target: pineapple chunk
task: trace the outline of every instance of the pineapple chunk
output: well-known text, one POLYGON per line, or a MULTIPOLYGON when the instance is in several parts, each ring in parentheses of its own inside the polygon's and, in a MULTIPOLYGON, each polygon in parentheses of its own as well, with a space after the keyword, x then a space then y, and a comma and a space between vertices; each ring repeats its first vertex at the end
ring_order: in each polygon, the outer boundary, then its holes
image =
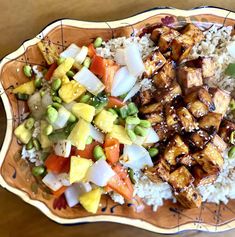
POLYGON ((35 92, 35 85, 34 80, 31 80, 31 81, 24 83, 13 89, 13 92, 14 94, 19 93, 31 95, 35 92))
POLYGON ((119 125, 114 125, 112 130, 109 134, 110 137, 118 139, 121 144, 125 144, 130 145, 132 144, 132 142, 126 132, 125 128, 123 126, 119 125))
POLYGON ((79 118, 81 118, 87 121, 87 122, 91 122, 92 121, 95 114, 95 107, 92 106, 84 103, 75 103, 72 108, 72 113, 79 118))
POLYGON ((22 142, 22 143, 27 144, 30 140, 32 136, 32 134, 31 130, 26 129, 24 123, 20 124, 14 131, 15 136, 22 142))
POLYGON ((40 136, 40 140, 41 146, 43 149, 46 148, 50 147, 52 145, 52 141, 50 141, 48 137, 45 133, 44 131, 48 124, 46 121, 42 120, 41 119, 40 130, 41 128, 40 136))
POLYGON ((64 75, 61 79, 62 85, 70 82, 69 77, 68 79, 67 75, 64 75))
POLYGON ((71 184, 75 182, 79 182, 85 179, 87 172, 89 168, 93 163, 92 160, 84 158, 73 156, 71 157, 70 168, 69 179, 71 184))
POLYGON ((86 142, 90 134, 90 124, 84 120, 82 119, 80 119, 75 126, 68 137, 68 140, 71 141, 72 145, 76 146, 78 150, 84 150, 86 145, 86 142))
POLYGON ((94 121, 95 125, 102 130, 102 131, 107 133, 112 131, 114 123, 115 119, 116 121, 117 115, 115 115, 108 111, 104 110, 102 110, 96 117, 94 121))
POLYGON ((55 78, 61 78, 72 68, 74 61, 74 59, 72 58, 66 58, 55 70, 53 73, 52 77, 55 78))
POLYGON ((86 211, 90 212, 94 214, 97 212, 99 205, 102 193, 102 189, 98 187, 98 188, 95 189, 89 192, 82 194, 79 198, 79 200, 81 204, 86 210, 86 211))
POLYGON ((70 81, 68 83, 62 84, 61 88, 59 90, 59 95, 62 100, 66 103, 69 103, 75 100, 82 95, 86 91, 85 87, 84 87, 80 84, 74 80, 70 81))

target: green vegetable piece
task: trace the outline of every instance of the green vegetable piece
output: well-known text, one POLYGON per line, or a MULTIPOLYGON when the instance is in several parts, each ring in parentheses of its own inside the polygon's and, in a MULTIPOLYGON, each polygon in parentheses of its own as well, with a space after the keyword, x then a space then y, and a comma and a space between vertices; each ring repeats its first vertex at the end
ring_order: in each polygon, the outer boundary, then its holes
POLYGON ((137 113, 138 113, 138 109, 136 105, 134 105, 136 104, 132 102, 128 104, 128 115, 133 115, 137 113))
POLYGON ((73 71, 69 70, 66 74, 67 76, 73 78, 73 77, 75 74, 73 71))
POLYGON ((46 135, 50 135, 53 131, 53 126, 50 124, 49 124, 45 127, 44 132, 46 135))
POLYGON ((52 99, 53 102, 56 102, 61 104, 62 103, 62 99, 61 98, 57 96, 53 96, 52 99))
POLYGON ((65 58, 59 57, 57 61, 57 65, 58 65, 62 64, 65 60, 65 58))
POLYGON ((38 176, 42 175, 45 171, 45 168, 42 166, 35 166, 34 168, 33 166, 32 173, 34 176, 38 176))
POLYGON ((62 83, 61 79, 57 78, 55 79, 54 79, 51 86, 52 90, 56 91, 60 89, 58 88, 60 88, 62 83))
POLYGON ((32 77, 32 70, 31 66, 27 64, 28 65, 24 65, 23 70, 25 76, 28 77, 32 77))
POLYGON ((53 104, 52 102, 52 106, 57 110, 63 106, 59 103, 55 102, 53 104))
POLYGON ((91 105, 95 107, 96 111, 96 114, 100 112, 102 110, 103 110, 104 107, 108 104, 108 100, 106 96, 104 96, 100 95, 102 96, 97 96, 92 99, 92 101, 91 105))
POLYGON ((140 120, 139 126, 143 127, 144 128, 150 128, 151 126, 151 122, 150 122, 147 120, 140 120))
POLYGON ((77 120, 76 116, 75 116, 71 113, 69 117, 68 122, 75 122, 77 120))
POLYGON ((91 59, 88 57, 86 57, 83 63, 83 66, 87 67, 88 68, 89 68, 91 63, 91 59))
POLYGON ((45 67, 42 72, 43 76, 45 76, 48 71, 45 67))
POLYGON ((227 75, 235 78, 235 63, 230 63, 226 69, 225 70, 225 74, 227 75))
POLYGON ((34 147, 33 142, 31 138, 30 140, 26 145, 26 150, 31 150, 33 147, 33 145, 34 147))
POLYGON ((138 125, 140 123, 140 119, 138 117, 132 116, 128 116, 126 119, 126 123, 130 125, 138 125))
POLYGON ((116 112, 117 111, 111 108, 110 108, 107 110, 113 114, 113 115, 117 115, 118 117, 118 113, 116 112))
POLYGON ((35 83, 35 87, 38 88, 40 88, 42 85, 42 79, 37 77, 34 82, 35 83))
POLYGON ((232 131, 230 135, 230 143, 234 145, 235 137, 235 131, 232 131))
POLYGON ((57 111, 54 107, 50 106, 47 110, 47 117, 50 122, 53 123, 57 120, 58 116, 58 112, 57 111))
POLYGON ((235 157, 235 146, 233 146, 233 148, 232 146, 228 152, 228 156, 230 159, 234 159, 235 157))
POLYGON ((68 125, 64 128, 64 132, 68 135, 69 135, 71 131, 72 131, 76 124, 76 122, 72 122, 74 123, 68 123, 68 125))
POLYGON ((41 145, 38 139, 34 138, 32 139, 33 145, 34 146, 36 151, 39 151, 41 149, 41 145))
POLYGON ((93 44, 95 48, 97 48, 101 46, 103 41, 104 40, 100 37, 97 37, 93 44))
POLYGON ((124 98, 125 100, 125 96, 126 97, 128 93, 126 93, 124 94, 119 96, 119 98, 123 100, 124 98))
POLYGON ((147 130, 138 125, 134 128, 134 130, 135 134, 141 136, 146 136, 147 134, 147 130))
POLYGON ((41 90, 40 92, 40 96, 43 97, 45 95, 45 91, 41 90))
POLYGON ((128 135, 131 140, 131 141, 135 141, 137 137, 136 136, 136 135, 133 130, 129 129, 128 128, 127 133, 128 135))
POLYGON ((89 136, 86 141, 86 145, 87 143, 88 145, 92 143, 93 142, 93 138, 90 136, 89 136))
POLYGON ((16 96, 18 100, 22 100, 25 101, 29 99, 29 95, 28 94, 18 93, 17 92, 16 96))
POLYGON ((130 179, 133 184, 137 183, 136 182, 135 178, 134 177, 134 173, 133 169, 129 168, 128 169, 128 174, 130 179))
POLYGON ((148 150, 150 157, 154 157, 158 154, 159 150, 158 149, 153 147, 154 148, 151 148, 148 150))
POLYGON ((57 96, 57 92, 52 89, 51 90, 50 92, 51 96, 57 96))
POLYGON ((230 105, 229 103, 230 110, 235 110, 235 100, 233 98, 230 102, 230 105))
POLYGON ((102 159, 106 159, 106 157, 102 148, 100 145, 99 145, 95 146, 95 147, 93 151, 94 158, 97 160, 102 159))
POLYGON ((91 95, 90 94, 86 94, 82 96, 79 101, 81 103, 88 103, 90 101, 91 97, 91 95))
POLYGON ((67 138, 69 134, 64 131, 57 131, 55 132, 54 132, 49 135, 48 136, 49 140, 51 140, 53 142, 58 142, 58 141, 67 139, 67 138))
POLYGON ((128 107, 126 106, 124 106, 119 109, 119 113, 122 119, 125 119, 128 115, 128 107))
POLYGON ((31 130, 33 127, 35 122, 34 118, 28 118, 25 122, 24 124, 25 128, 31 130))

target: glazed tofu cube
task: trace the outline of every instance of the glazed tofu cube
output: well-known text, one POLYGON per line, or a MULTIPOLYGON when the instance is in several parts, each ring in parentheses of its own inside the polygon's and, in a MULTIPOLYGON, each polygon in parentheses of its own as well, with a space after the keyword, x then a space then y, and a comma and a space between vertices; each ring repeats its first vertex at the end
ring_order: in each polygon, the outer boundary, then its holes
POLYGON ((179 37, 180 33, 178 31, 171 29, 170 31, 165 33, 166 34, 161 34, 158 42, 159 50, 163 53, 164 53, 168 50, 170 49, 171 44, 172 40, 176 38, 177 37, 179 37))
POLYGON ((178 127, 178 118, 176 112, 176 111, 172 105, 170 104, 166 104, 165 107, 165 114, 167 126, 170 128, 174 128, 178 127))
POLYGON ((140 112, 145 115, 146 119, 149 121, 153 124, 155 123, 159 123, 163 121, 163 105, 160 103, 155 103, 153 104, 144 106, 140 108, 140 112))
POLYGON ((226 119, 222 120, 221 127, 220 125, 219 133, 218 133, 221 138, 227 143, 229 143, 230 139, 230 136, 233 131, 235 131, 235 124, 232 122, 228 120, 224 120, 226 119))
POLYGON ((194 178, 185 166, 181 166, 171 173, 170 174, 169 179, 168 181, 170 185, 174 188, 174 190, 180 191, 190 186, 194 182, 194 178))
POLYGON ((140 104, 142 105, 146 105, 150 103, 153 97, 152 93, 150 89, 142 91, 141 91, 139 95, 140 100, 140 104))
POLYGON ((202 75, 201 70, 200 68, 193 68, 185 66, 181 66, 183 67, 179 67, 177 74, 180 85, 187 89, 190 88, 201 86, 203 85, 202 75))
POLYGON ((211 96, 206 87, 200 87, 198 90, 198 99, 204 104, 208 107, 209 111, 215 111, 215 105, 211 96))
POLYGON ((227 147, 227 143, 225 143, 223 139, 218 135, 216 134, 212 140, 212 142, 218 149, 221 153, 225 151, 227 147))
POLYGON ((152 167, 150 167, 144 170, 145 175, 153 182, 156 183, 160 183, 158 182, 162 180, 164 181, 168 181, 170 173, 170 165, 163 159, 161 157, 157 164, 152 167))
POLYGON ((188 154, 189 150, 188 146, 186 145, 179 135, 175 135, 169 142, 166 147, 166 148, 164 152, 164 159, 171 165, 176 165, 177 163, 177 158, 184 155, 188 154))
POLYGON ((163 56, 159 50, 156 50, 148 56, 147 57, 144 61, 145 69, 144 75, 148 78, 152 78, 153 75, 165 64, 166 60, 164 56, 163 56))
POLYGON ((190 167, 196 164, 196 162, 192 156, 190 155, 186 155, 182 157, 181 157, 178 162, 182 165, 187 166, 185 167, 190 167))
POLYGON ((197 166, 194 166, 192 170, 192 174, 195 179, 194 181, 194 185, 197 187, 198 186, 210 184, 214 182, 216 180, 217 176, 216 174, 212 174, 205 172, 199 165, 195 165, 197 166))
POLYGON ((158 43, 158 41, 161 35, 165 34, 170 32, 172 30, 168 27, 164 26, 163 27, 157 28, 154 29, 151 34, 150 38, 153 42, 158 43))
POLYGON ((159 138, 160 141, 164 141, 168 139, 168 138, 172 133, 169 129, 166 123, 164 122, 160 122, 162 123, 158 123, 153 126, 153 128, 156 132, 158 134, 159 138))
POLYGON ((209 78, 213 76, 214 76, 216 69, 215 62, 213 58, 211 57, 199 57, 199 58, 192 60, 186 62, 186 66, 190 67, 201 68, 202 72, 202 76, 204 80, 204 78, 209 78))
POLYGON ((168 60, 160 70, 154 75, 153 80, 154 83, 157 88, 165 88, 169 87, 171 83, 172 83, 176 76, 175 70, 173 66, 173 62, 168 60))
POLYGON ((224 116, 229 106, 229 105, 231 98, 230 93, 227 91, 217 88, 210 88, 210 90, 209 90, 212 96, 212 99, 215 106, 215 110, 214 112, 222 114, 222 116, 224 116))
POLYGON ((177 200, 180 204, 186 208, 199 208, 201 206, 202 200, 201 196, 200 195, 197 190, 193 187, 189 187, 185 190, 180 192, 175 193, 175 196, 177 200))
POLYGON ((154 96, 155 100, 162 103, 163 104, 170 102, 176 97, 182 94, 182 91, 180 85, 175 81, 173 81, 173 82, 168 88, 156 90, 154 96))
POLYGON ((184 30, 181 30, 181 33, 184 35, 186 35, 193 39, 194 43, 199 43, 204 37, 203 33, 198 27, 191 23, 190 23, 186 25, 187 26, 182 29, 184 30))
POLYGON ((198 130, 198 131, 191 134, 190 137, 190 141, 192 145, 198 148, 203 149, 208 142, 209 142, 210 138, 208 134, 207 132, 206 134, 206 132, 202 130, 198 130))
POLYGON ((193 154, 193 157, 202 168, 205 172, 207 172, 211 174, 218 174, 218 172, 222 169, 224 161, 223 162, 223 158, 220 152, 217 147, 213 144, 212 143, 208 143, 203 150, 193 154))
POLYGON ((172 51, 172 55, 171 55, 173 60, 176 61, 180 62, 188 57, 189 54, 193 46, 194 42, 192 38, 186 35, 181 35, 172 40, 171 47, 172 51))
POLYGON ((176 113, 177 113, 179 120, 181 123, 183 128, 181 128, 187 132, 191 132, 198 128, 198 124, 195 120, 191 113, 184 107, 180 107, 182 108, 177 109, 176 113))
POLYGON ((204 130, 208 132, 210 134, 214 134, 214 133, 219 131, 219 129, 222 119, 222 115, 217 113, 209 112, 208 114, 200 118, 199 123, 199 127, 204 130))

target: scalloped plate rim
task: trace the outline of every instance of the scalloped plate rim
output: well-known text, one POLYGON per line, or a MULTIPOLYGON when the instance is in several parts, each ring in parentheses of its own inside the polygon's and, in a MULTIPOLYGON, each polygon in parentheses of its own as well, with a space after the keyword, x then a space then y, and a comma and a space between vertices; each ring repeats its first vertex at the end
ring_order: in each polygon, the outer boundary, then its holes
MULTIPOLYGON (((180 225, 174 228, 169 228, 159 227, 149 223, 147 221, 139 219, 132 219, 127 217, 123 217, 110 215, 98 215, 78 218, 68 219, 57 216, 51 212, 49 208, 43 203, 37 200, 31 199, 26 192, 8 185, 0 173, 0 185, 4 188, 18 196, 27 203, 37 208, 48 217, 52 220, 58 223, 67 225, 74 224, 96 222, 112 222, 130 225, 150 231, 158 233, 171 234, 187 230, 199 230, 211 232, 219 232, 229 230, 235 227, 235 220, 218 226, 203 223, 199 223, 195 225, 191 222, 180 225), (199 229, 199 224, 202 226, 199 229)), ((25 49, 29 46, 33 45, 40 41, 40 39, 36 37, 43 33, 48 32, 63 22, 65 25, 74 26, 82 28, 107 28, 107 22, 111 28, 122 27, 125 20, 131 23, 136 23, 158 14, 168 14, 186 16, 196 15, 198 12, 210 14, 212 10, 214 16, 227 17, 235 19, 235 12, 233 11, 222 8, 210 6, 201 6, 188 10, 184 10, 168 7, 158 7, 147 10, 124 19, 112 21, 104 22, 81 21, 74 19, 70 19, 66 18, 53 21, 43 28, 37 36, 31 39, 24 41, 18 49, 2 58, 0 65, 0 72, 3 67, 9 60, 8 57, 13 59, 24 53, 25 49)), ((0 95, 3 102, 4 108, 6 114, 7 124, 4 141, 0 153, 0 170, 10 144, 13 133, 13 116, 9 100, 5 93, 0 80, 0 95)))

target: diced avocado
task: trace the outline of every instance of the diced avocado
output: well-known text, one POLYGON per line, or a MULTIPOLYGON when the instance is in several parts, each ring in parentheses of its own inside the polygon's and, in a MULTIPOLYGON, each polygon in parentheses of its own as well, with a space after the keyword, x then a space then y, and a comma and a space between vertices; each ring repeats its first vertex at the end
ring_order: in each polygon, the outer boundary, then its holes
POLYGON ((40 140, 41 146, 43 149, 46 148, 50 147, 52 144, 52 140, 51 142, 45 132, 45 128, 49 125, 48 124, 46 121, 42 120, 41 119, 40 130, 41 130, 40 135, 40 140))
POLYGON ((90 124, 86 121, 82 119, 79 119, 79 120, 72 130, 69 136, 68 135, 68 140, 70 140, 72 144, 73 145, 77 147, 77 149, 82 150, 84 150, 86 145, 86 142, 90 134, 90 124))
POLYGON ((23 94, 32 95, 35 91, 35 84, 34 80, 31 80, 31 81, 24 83, 20 85, 14 89, 13 88, 13 93, 15 94, 19 93, 23 94))
POLYGON ((26 129, 24 123, 20 124, 14 131, 15 136, 22 142, 22 143, 27 144, 30 140, 32 136, 32 131, 28 129, 26 129))
POLYGON ((118 139, 120 143, 130 145, 132 144, 132 142, 127 134, 127 133, 124 127, 120 125, 114 125, 112 131, 108 134, 112 137, 118 139))
POLYGON ((107 133, 112 131, 114 123, 115 119, 116 121, 117 115, 114 114, 108 111, 104 110, 103 110, 95 117, 94 121, 95 125, 102 130, 102 131, 107 133))
POLYGON ((75 182, 79 182, 85 179, 87 172, 89 168, 93 163, 92 160, 75 156, 73 156, 71 157, 70 168, 69 179, 71 184, 75 182))
POLYGON ((92 121, 95 114, 95 108, 93 106, 83 103, 78 103, 74 104, 72 108, 72 112, 76 117, 81 118, 82 118, 87 121, 90 122, 92 121))
POLYGON ((69 57, 70 58, 67 58, 57 67, 53 73, 52 77, 55 78, 59 78, 61 79, 72 67, 75 60, 74 59, 69 57))
POLYGON ((80 203, 86 210, 87 211, 95 214, 97 212, 99 205, 102 193, 102 189, 101 188, 97 188, 89 192, 82 194, 79 198, 80 203))
POLYGON ((83 94, 85 93, 86 89, 80 84, 74 80, 72 80, 66 83, 62 84, 61 88, 59 90, 59 95, 62 100, 66 103, 69 103, 75 100, 83 94))

